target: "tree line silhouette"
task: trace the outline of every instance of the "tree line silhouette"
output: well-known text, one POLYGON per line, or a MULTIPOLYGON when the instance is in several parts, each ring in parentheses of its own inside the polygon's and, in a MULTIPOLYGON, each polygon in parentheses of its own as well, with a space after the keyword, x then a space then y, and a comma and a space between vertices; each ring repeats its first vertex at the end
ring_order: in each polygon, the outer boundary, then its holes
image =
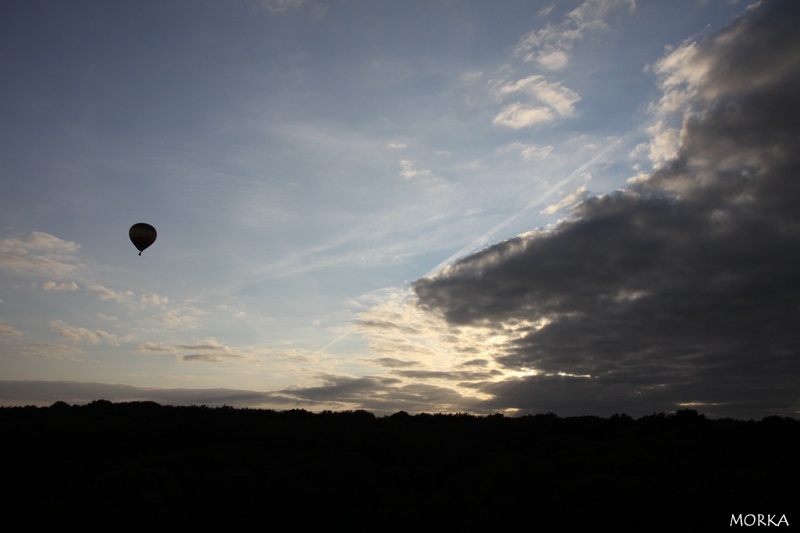
POLYGON ((800 496, 800 420, 771 416, 760 420, 709 419, 692 409, 634 419, 626 415, 559 417, 551 413, 524 416, 398 413, 380 418, 364 410, 314 413, 299 409, 284 411, 198 406, 164 406, 151 402, 113 403, 99 399, 81 407, 58 402, 49 407, 0 407, 0 451, 4 464, 0 484, 0 508, 7 523, 18 523, 21 531, 73 525, 84 530, 122 531, 172 527, 206 530, 259 527, 272 530, 369 531, 481 531, 523 527, 535 531, 568 530, 609 525, 657 532, 688 527, 728 527, 732 513, 785 513, 790 524, 800 518, 791 514, 800 496))

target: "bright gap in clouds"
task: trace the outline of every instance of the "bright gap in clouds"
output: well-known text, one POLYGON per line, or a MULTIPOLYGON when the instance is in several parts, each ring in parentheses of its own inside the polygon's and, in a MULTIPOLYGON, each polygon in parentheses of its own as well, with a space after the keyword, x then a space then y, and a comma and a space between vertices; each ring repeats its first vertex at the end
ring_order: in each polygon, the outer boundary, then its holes
MULTIPOLYGON (((520 377, 541 374, 538 370, 531 368, 512 369, 504 368, 495 362, 502 353, 502 347, 546 326, 550 320, 543 316, 534 321, 523 319, 504 325, 502 333, 491 327, 462 326, 455 330, 438 316, 420 311, 410 285, 381 291, 377 297, 380 301, 358 316, 352 328, 318 350, 316 356, 354 334, 360 334, 370 340, 370 352, 378 357, 378 364, 389 368, 406 367, 406 370, 393 370, 394 374, 403 378, 417 379, 422 378, 435 385, 454 388, 458 393, 481 400, 488 400, 492 397, 476 390, 475 381, 483 383, 498 382, 510 377, 520 377), (454 384, 453 379, 463 382, 454 384)), ((515 213, 480 235, 428 272, 425 277, 435 276, 460 259, 488 245, 512 222, 537 208, 544 208, 543 213, 552 214, 570 208, 582 198, 585 187, 579 188, 576 194, 568 195, 558 204, 547 206, 549 201, 568 190, 600 161, 637 134, 633 132, 611 142, 599 152, 515 213)), ((510 413, 517 412, 518 408, 511 407, 504 409, 510 413)))
POLYGON ((719 2, 667 3, 591 0, 552 4, 461 2, 319 4, 299 0, 226 7, 177 1, 164 10, 134 4, 119 12, 99 3, 68 10, 55 3, 4 5, 0 14, 2 88, 0 143, 0 365, 2 402, 49 402, 57 390, 71 399, 148 399, 282 408, 505 412, 555 411, 561 414, 604 414, 708 405, 712 414, 743 416, 796 413, 796 365, 786 323, 797 317, 792 269, 797 241, 793 164, 797 74, 794 3, 772 0, 749 6, 719 2), (158 241, 139 259, 124 233, 138 220, 158 228, 158 241))

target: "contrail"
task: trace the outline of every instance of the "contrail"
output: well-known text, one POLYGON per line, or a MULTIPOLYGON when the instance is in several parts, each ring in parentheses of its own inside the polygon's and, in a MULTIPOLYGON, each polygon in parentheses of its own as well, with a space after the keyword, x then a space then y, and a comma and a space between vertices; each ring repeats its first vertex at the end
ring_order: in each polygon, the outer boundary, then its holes
POLYGON ((314 356, 318 355, 331 346, 336 344, 348 337, 352 332, 348 331, 333 340, 317 350, 311 355, 314 356))
POLYGON ((578 177, 587 169, 612 150, 615 146, 635 133, 631 132, 617 139, 571 173, 521 209, 485 232, 432 269, 423 277, 430 277, 449 264, 488 243, 493 235, 527 212, 541 205, 546 202, 563 187, 578 177))

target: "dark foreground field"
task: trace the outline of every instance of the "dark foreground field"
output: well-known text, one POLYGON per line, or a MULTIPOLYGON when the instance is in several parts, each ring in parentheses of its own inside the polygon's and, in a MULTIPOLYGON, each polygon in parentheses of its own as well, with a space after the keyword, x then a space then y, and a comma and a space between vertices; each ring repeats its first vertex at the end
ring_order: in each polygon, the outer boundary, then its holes
POLYGON ((0 509, 4 531, 67 530, 137 531, 176 528, 180 530, 341 531, 569 531, 615 526, 641 531, 671 531, 692 528, 730 528, 731 515, 762 514, 785 518, 793 528, 800 520, 800 421, 772 416, 759 421, 709 420, 692 410, 635 419, 625 416, 560 418, 551 414, 521 417, 407 414, 378 418, 365 411, 315 414, 300 410, 284 412, 200 407, 169 407, 147 402, 120 403, 97 401, 81 407, 59 403, 47 408, 0 408, 0 447, 3 464, 0 479, 0 509))

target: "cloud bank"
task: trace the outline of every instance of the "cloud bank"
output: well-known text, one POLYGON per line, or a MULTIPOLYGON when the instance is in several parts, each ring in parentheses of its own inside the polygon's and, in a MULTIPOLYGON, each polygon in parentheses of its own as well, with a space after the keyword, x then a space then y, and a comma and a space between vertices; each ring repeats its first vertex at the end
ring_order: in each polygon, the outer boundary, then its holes
POLYGON ((662 411, 691 406, 712 413, 748 416, 800 413, 800 358, 797 330, 800 317, 800 135, 796 121, 800 111, 800 5, 794 2, 765 2, 716 35, 673 49, 654 68, 665 95, 654 108, 656 136, 667 135, 667 122, 679 124, 670 134, 677 144, 670 159, 654 154, 655 172, 633 181, 628 189, 582 201, 569 220, 549 230, 528 233, 461 260, 433 277, 418 280, 413 286, 421 309, 442 316, 453 327, 478 326, 494 330, 504 340, 494 357, 505 369, 519 372, 521 376, 482 386, 481 392, 492 395, 486 406, 571 414, 662 411), (516 328, 517 335, 507 336, 508 328, 516 328))

